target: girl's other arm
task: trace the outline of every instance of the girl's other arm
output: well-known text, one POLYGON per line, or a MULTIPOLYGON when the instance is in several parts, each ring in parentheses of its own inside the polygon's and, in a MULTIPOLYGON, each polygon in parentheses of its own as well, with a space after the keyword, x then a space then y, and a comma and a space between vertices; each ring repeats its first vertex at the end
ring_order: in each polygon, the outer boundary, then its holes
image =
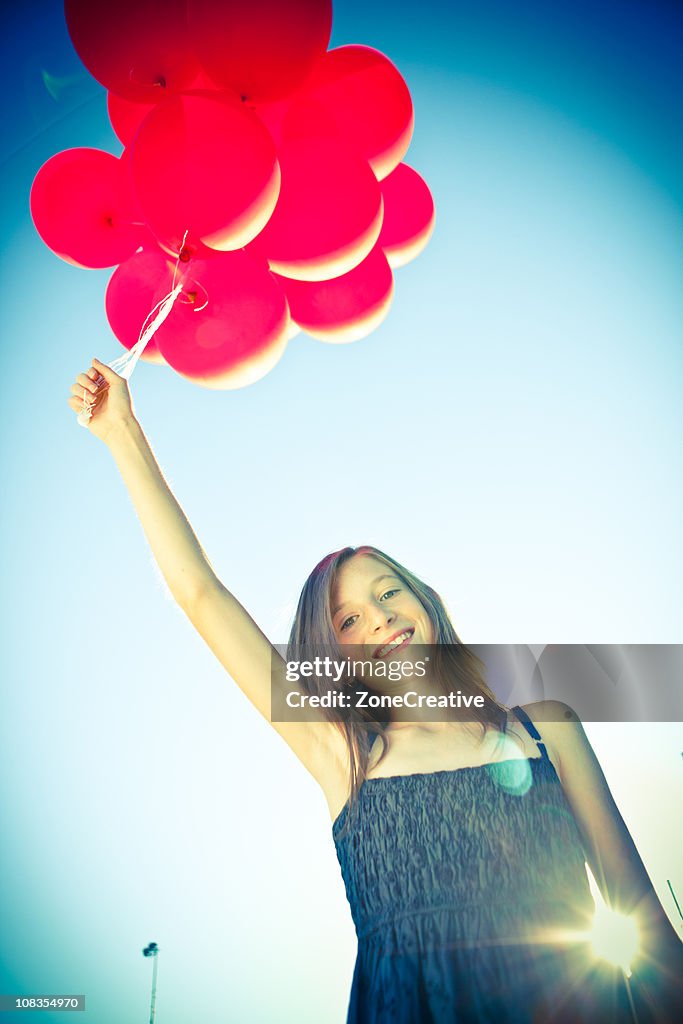
POLYGON ((607 906, 619 913, 633 916, 638 926, 641 952, 633 967, 637 980, 639 971, 653 993, 652 1001, 656 1004, 659 996, 668 1009, 673 999, 683 1010, 683 945, 661 904, 633 840, 614 800, 598 760, 573 709, 559 701, 543 701, 543 715, 538 717, 540 729, 551 744, 557 757, 561 782, 581 834, 589 865, 607 906))

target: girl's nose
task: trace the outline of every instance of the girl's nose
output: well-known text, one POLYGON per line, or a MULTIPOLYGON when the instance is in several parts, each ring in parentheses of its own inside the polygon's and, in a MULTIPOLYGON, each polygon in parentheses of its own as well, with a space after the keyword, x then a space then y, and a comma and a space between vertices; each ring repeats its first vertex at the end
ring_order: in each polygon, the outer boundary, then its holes
POLYGON ((373 607, 369 615, 369 623, 372 631, 376 632, 392 622, 395 618, 395 614, 385 606, 376 603, 373 607))

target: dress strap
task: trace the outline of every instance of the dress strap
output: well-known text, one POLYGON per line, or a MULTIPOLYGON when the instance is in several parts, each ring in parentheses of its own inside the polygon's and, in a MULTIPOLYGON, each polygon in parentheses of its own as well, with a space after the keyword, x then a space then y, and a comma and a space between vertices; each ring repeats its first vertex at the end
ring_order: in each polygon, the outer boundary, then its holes
POLYGON ((514 706, 512 709, 516 714, 529 733, 537 742, 537 746, 541 753, 542 759, 549 760, 546 748, 536 727, 531 720, 526 712, 519 706, 514 706))

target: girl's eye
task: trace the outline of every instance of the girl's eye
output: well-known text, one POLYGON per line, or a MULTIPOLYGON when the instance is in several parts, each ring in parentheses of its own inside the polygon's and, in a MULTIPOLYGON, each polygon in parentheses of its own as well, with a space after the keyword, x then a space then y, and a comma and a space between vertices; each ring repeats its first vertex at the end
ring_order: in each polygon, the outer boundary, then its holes
MULTIPOLYGON (((344 631, 351 627, 358 616, 350 616, 340 625, 340 631, 344 631)), ((394 588, 383 593, 380 598, 380 602, 386 598, 390 597, 399 592, 400 588, 394 588)))

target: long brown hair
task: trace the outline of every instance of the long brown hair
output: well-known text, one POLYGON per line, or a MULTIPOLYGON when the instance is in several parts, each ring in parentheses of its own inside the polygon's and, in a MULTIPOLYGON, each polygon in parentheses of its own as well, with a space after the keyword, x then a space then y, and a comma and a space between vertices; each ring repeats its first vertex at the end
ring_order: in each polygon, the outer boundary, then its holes
MULTIPOLYGON (((300 659, 302 649, 311 649, 341 652, 335 633, 331 611, 331 594, 340 566, 356 555, 370 555, 388 567, 421 602, 433 626, 435 643, 432 665, 435 678, 447 689, 459 688, 463 694, 482 695, 485 699, 483 708, 470 707, 471 719, 478 720, 484 735, 489 727, 505 732, 508 708, 497 700, 484 679, 485 665, 459 639, 442 600, 436 591, 391 557, 373 546, 364 545, 357 547, 347 547, 327 555, 313 569, 302 589, 289 638, 287 660, 300 659)), ((350 768, 350 792, 348 811, 354 810, 359 790, 367 776, 371 747, 378 737, 382 747, 378 765, 387 753, 388 742, 384 734, 388 724, 381 713, 369 708, 355 708, 345 720, 337 722, 345 737, 348 749, 350 768)), ((309 680, 308 684, 315 687, 315 680, 309 680)))

